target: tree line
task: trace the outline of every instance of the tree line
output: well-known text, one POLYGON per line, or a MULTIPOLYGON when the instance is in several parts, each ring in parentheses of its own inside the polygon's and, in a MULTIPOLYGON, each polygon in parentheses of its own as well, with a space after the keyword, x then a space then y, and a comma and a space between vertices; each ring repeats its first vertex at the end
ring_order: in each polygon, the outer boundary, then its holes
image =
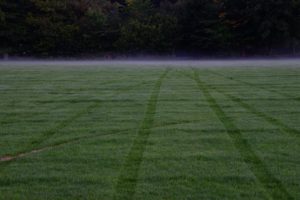
POLYGON ((291 54, 297 55, 300 51, 300 0, 294 0, 46 0, 0 0, 0 54, 5 54, 23 56, 66 56, 89 55, 135 55, 139 54, 180 55, 232 56, 291 54))

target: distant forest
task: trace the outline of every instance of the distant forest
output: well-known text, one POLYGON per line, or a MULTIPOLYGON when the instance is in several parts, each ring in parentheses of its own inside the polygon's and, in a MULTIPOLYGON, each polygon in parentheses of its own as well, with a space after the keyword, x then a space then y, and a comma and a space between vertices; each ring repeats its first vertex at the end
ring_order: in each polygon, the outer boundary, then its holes
POLYGON ((75 56, 86 55, 103 56, 126 55, 176 55, 213 56, 296 55, 300 55, 300 0, 0 0, 0 55, 29 56, 75 56))

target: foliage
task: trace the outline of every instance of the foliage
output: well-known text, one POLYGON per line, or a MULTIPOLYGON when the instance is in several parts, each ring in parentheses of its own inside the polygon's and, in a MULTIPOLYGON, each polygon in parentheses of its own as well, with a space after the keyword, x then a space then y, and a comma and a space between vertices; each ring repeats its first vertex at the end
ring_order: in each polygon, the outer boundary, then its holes
POLYGON ((265 48, 270 51, 274 48, 282 48, 291 41, 293 33, 292 28, 297 23, 299 27, 299 22, 294 21, 297 17, 295 10, 295 2, 291 0, 269 0, 265 1, 255 0, 224 0, 224 6, 226 15, 224 17, 227 23, 231 28, 234 39, 239 48, 244 48, 254 51, 265 48))
POLYGON ((47 1, 39 0, 0 0, 0 28, 1 52, 18 55, 42 55, 46 56, 90 54, 99 54, 107 52, 124 53, 171 53, 182 52, 211 55, 221 54, 225 55, 238 53, 243 55, 285 53, 298 53, 300 48, 300 4, 298 0, 268 0, 264 1, 258 0, 51 0, 47 1))
POLYGON ((158 52, 162 52, 171 51, 174 47, 174 43, 173 39, 175 34, 176 26, 176 18, 160 14, 156 14, 144 20, 131 19, 122 27, 121 31, 121 35, 116 45, 121 48, 125 51, 128 51, 132 53, 143 52, 151 52, 153 53, 158 52))
POLYGON ((180 35, 179 44, 182 49, 188 50, 190 49, 194 51, 210 52, 212 51, 214 52, 220 50, 224 45, 222 40, 226 37, 226 29, 219 19, 218 15, 219 9, 219 5, 214 2, 210 0, 188 0, 181 2, 177 12, 177 15, 180 21, 179 26, 180 30, 179 35, 180 35))

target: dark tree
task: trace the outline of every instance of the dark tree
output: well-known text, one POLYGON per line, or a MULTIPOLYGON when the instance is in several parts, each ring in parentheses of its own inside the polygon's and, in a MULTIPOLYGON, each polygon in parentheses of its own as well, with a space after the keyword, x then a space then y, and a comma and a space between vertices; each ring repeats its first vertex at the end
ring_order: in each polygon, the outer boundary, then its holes
POLYGON ((179 49, 189 51, 208 54, 213 54, 220 51, 224 50, 226 47, 226 42, 228 35, 226 27, 222 24, 219 16, 220 4, 214 1, 210 0, 187 0, 185 1, 180 1, 176 4, 178 6, 176 15, 177 15, 179 22, 178 47, 179 49))
POLYGON ((271 55, 274 50, 289 48, 291 42, 296 38, 298 34, 295 28, 300 21, 296 19, 297 15, 296 1, 290 0, 267 0, 263 1, 257 0, 224 0, 224 15, 225 23, 231 28, 233 43, 237 44, 233 47, 242 52, 254 52, 261 51, 271 55))
POLYGON ((197 55, 251 55, 298 54, 300 49, 300 0, 294 0, 165 0, 37 0, 0 0, 0 54, 5 53, 22 56, 57 56, 90 54, 95 55, 102 55, 108 53, 156 53, 173 54, 177 52, 193 53, 197 55))

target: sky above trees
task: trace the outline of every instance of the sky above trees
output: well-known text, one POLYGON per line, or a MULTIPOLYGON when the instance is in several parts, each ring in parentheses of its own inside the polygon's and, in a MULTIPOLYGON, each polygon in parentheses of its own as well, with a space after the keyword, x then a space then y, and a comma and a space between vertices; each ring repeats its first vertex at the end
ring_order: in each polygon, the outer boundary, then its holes
POLYGON ((66 56, 89 55, 121 54, 128 55, 150 54, 159 55, 182 55, 233 56, 291 54, 300 54, 300 0, 294 0, 165 0, 30 0, 0 0, 0 53, 24 56, 66 56))

